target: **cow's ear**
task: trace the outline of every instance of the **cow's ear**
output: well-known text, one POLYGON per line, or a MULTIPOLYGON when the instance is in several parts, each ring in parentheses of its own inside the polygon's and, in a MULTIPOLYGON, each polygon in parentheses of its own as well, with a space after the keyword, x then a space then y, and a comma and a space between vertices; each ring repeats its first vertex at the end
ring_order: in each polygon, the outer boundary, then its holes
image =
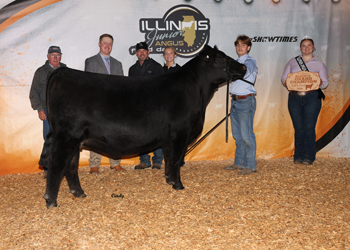
POLYGON ((214 55, 216 53, 213 53, 214 51, 215 50, 208 45, 206 45, 203 50, 199 53, 199 57, 203 60, 207 62, 208 61, 213 61, 215 60, 214 55))
POLYGON ((208 45, 205 45, 205 49, 206 48, 210 50, 212 50, 212 47, 208 45))

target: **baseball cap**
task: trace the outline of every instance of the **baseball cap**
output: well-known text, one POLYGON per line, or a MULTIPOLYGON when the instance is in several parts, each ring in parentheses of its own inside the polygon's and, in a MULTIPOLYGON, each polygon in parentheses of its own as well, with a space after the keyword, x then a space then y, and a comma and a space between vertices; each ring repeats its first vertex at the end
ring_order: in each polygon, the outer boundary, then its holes
POLYGON ((48 50, 48 54, 53 53, 58 53, 62 54, 61 51, 60 47, 56 46, 50 46, 48 50))
POLYGON ((137 43, 136 46, 136 51, 140 49, 143 49, 148 50, 148 46, 146 42, 139 42, 141 43, 137 43))

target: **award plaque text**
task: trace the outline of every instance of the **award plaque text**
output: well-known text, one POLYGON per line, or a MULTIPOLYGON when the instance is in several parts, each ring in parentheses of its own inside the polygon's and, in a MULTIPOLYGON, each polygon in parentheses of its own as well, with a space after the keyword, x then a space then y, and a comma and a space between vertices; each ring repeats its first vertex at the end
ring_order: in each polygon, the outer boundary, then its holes
POLYGON ((300 91, 302 92, 316 90, 320 87, 321 80, 318 73, 315 72, 301 71, 300 72, 288 74, 286 81, 286 85, 288 90, 293 91, 300 91))

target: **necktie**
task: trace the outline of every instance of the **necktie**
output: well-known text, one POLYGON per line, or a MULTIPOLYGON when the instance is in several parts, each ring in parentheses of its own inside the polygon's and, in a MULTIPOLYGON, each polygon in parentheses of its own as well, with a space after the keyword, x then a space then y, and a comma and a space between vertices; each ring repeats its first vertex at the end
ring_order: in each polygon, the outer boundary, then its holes
POLYGON ((109 74, 110 74, 110 64, 107 57, 106 59, 105 57, 106 63, 106 67, 109 74))

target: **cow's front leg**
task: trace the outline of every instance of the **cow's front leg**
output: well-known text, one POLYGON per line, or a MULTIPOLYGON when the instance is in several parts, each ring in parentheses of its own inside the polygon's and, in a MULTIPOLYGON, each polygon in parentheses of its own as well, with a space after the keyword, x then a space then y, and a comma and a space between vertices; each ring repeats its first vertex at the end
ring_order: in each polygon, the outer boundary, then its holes
POLYGON ((184 189, 184 187, 181 182, 180 173, 180 158, 174 162, 173 163, 172 161, 173 165, 169 164, 168 169, 168 174, 166 177, 166 181, 169 185, 173 185, 173 187, 175 190, 179 190, 184 189))
POLYGON ((173 156, 174 155, 170 154, 170 151, 168 147, 163 147, 163 152, 165 164, 165 172, 164 176, 166 179, 167 184, 171 185, 175 185, 175 177, 171 170, 174 166, 174 163, 173 156))
POLYGON ((177 166, 176 167, 174 166, 176 171, 175 178, 175 184, 173 184, 173 188, 176 190, 180 190, 184 189, 184 187, 181 181, 180 174, 180 163, 175 165, 177 166))
POLYGON ((84 198, 87 196, 86 195, 82 189, 80 183, 78 173, 78 169, 80 150, 78 146, 75 151, 71 162, 70 165, 65 174, 69 187, 69 192, 71 193, 76 197, 80 198, 84 198))
POLYGON ((169 148, 167 147, 163 147, 163 153, 165 165, 164 177, 166 178, 166 182, 169 184, 173 185, 175 183, 169 183, 168 180, 169 182, 170 170, 170 159, 169 148))
POLYGON ((167 161, 165 167, 165 173, 166 181, 169 185, 173 185, 174 190, 179 190, 184 189, 184 188, 181 182, 180 175, 180 166, 186 150, 187 146, 186 141, 188 141, 186 136, 188 135, 184 134, 178 134, 176 138, 169 143, 170 147, 166 149, 164 157, 167 157, 167 161))

